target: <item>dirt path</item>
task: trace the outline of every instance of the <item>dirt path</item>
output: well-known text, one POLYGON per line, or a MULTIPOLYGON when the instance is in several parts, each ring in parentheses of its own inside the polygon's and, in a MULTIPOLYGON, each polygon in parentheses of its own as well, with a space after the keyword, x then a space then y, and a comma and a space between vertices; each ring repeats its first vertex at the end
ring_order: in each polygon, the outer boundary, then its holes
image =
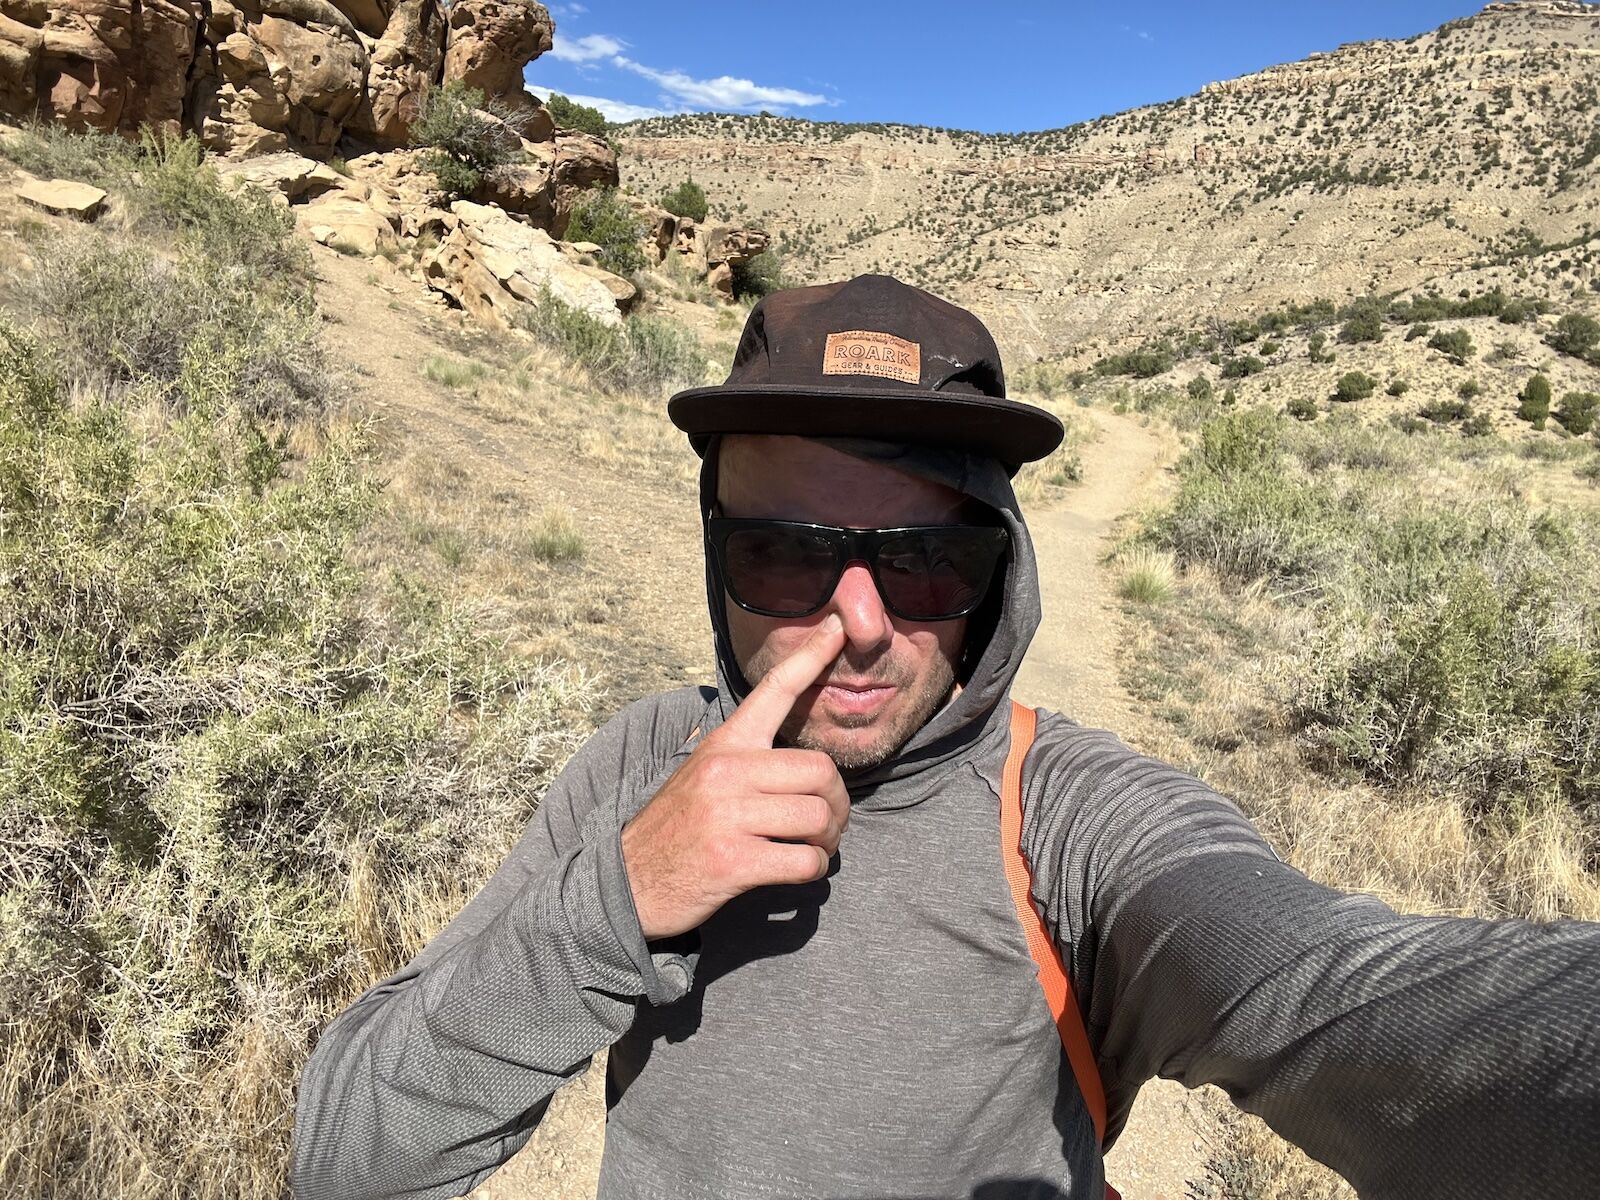
MULTIPOLYGON (((1084 452, 1085 478, 1058 509, 1029 515, 1029 524, 1039 558, 1044 619, 1018 675, 1017 698, 1070 715, 1084 724, 1111 729, 1137 747, 1142 721, 1117 678, 1116 650, 1123 634, 1112 572, 1105 563, 1119 519, 1160 497, 1165 487, 1164 467, 1174 458, 1173 448, 1157 433, 1128 417, 1088 408, 1081 413, 1099 429, 1100 440, 1084 452)), ((1208 1125, 1197 1098, 1175 1083, 1156 1081, 1142 1089, 1126 1130, 1108 1159, 1108 1177, 1128 1200, 1183 1200, 1188 1179, 1198 1176, 1205 1158, 1202 1132, 1208 1125)))

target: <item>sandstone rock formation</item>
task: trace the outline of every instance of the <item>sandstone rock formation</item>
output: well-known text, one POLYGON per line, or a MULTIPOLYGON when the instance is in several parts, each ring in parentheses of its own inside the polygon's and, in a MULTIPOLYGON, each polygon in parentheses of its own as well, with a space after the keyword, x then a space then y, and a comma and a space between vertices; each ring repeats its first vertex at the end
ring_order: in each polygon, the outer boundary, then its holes
POLYGON ((144 124, 166 131, 193 130, 210 150, 237 156, 292 150, 326 159, 347 136, 381 149, 404 146, 426 89, 456 79, 484 91, 498 106, 523 113, 522 138, 539 143, 555 137, 553 122, 522 86, 523 68, 552 45, 554 24, 543 5, 527 0, 397 0, 58 0, 0 0, 0 112, 19 117, 44 116, 78 127, 133 135, 144 124))
POLYGON ((546 8, 533 0, 455 0, 449 10, 449 37, 444 66, 444 81, 460 80, 468 86, 482 90, 488 99, 516 103, 525 102, 522 70, 527 63, 552 48, 554 24, 546 8))
POLYGON ((579 260, 572 249, 554 241, 547 233, 514 220, 497 207, 459 200, 451 206, 447 237, 424 259, 423 268, 431 286, 449 297, 483 323, 500 328, 509 326, 519 305, 539 303, 543 291, 606 324, 617 324, 637 295, 630 283, 579 260))
POLYGON ((704 277, 718 296, 727 300, 733 300, 733 268, 768 250, 770 242, 769 235, 762 230, 728 225, 703 225, 690 218, 676 216, 653 206, 648 212, 654 231, 650 239, 659 263, 674 255, 693 273, 704 277))

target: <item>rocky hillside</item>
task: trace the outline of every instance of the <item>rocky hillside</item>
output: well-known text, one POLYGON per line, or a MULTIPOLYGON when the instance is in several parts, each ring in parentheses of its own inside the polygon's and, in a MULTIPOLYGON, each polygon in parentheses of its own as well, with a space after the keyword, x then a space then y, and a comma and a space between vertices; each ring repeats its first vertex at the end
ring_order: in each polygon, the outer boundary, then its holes
POLYGON ((1018 357, 1092 357, 1216 315, 1249 315, 1280 304, 1436 287, 1448 294, 1494 286, 1551 300, 1562 310, 1592 307, 1600 280, 1600 106, 1600 7, 1566 0, 1518 0, 1406 40, 1361 43, 1211 86, 1189 97, 1036 134, 992 135, 901 125, 846 125, 761 116, 691 115, 630 123, 621 136, 623 185, 651 197, 692 172, 713 201, 775 232, 796 275, 817 281, 879 268, 928 287, 982 312, 1018 357))

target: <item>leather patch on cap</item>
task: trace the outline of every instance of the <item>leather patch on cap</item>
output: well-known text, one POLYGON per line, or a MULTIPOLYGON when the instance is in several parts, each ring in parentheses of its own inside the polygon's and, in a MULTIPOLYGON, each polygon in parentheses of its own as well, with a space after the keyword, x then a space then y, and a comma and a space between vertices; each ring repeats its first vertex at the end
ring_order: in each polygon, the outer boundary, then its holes
POLYGON ((822 374, 871 375, 913 384, 920 382, 920 344, 883 332, 855 330, 831 333, 827 335, 822 374))

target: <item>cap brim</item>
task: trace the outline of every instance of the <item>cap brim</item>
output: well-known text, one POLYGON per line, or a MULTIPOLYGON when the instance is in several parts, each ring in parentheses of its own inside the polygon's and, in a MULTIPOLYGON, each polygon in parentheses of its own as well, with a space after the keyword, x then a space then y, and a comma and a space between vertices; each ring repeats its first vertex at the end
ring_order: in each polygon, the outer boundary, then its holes
POLYGON ((737 387, 713 386, 685 390, 674 395, 667 406, 671 421, 687 434, 697 452, 702 454, 711 436, 730 433, 783 434, 812 437, 859 437, 936 446, 987 455, 1001 461, 1013 476, 1023 463, 1043 458, 1059 446, 1065 434, 1060 419, 1045 410, 1016 401, 986 396, 867 388, 801 389, 786 385, 745 385, 737 387))

